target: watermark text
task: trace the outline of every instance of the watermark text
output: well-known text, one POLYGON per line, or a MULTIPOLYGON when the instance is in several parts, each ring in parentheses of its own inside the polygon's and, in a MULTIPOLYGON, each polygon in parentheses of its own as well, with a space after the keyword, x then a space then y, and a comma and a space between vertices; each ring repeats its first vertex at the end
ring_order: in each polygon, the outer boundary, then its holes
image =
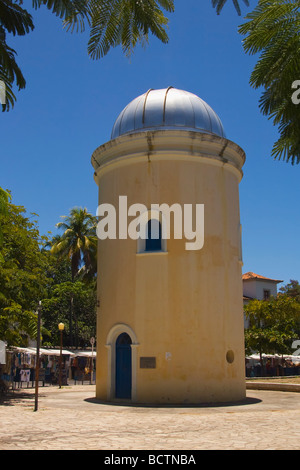
POLYGON ((296 91, 292 94, 291 99, 293 103, 294 104, 298 105, 300 102, 300 80, 295 80, 292 84, 292 89, 296 89, 296 91))
POLYGON ((6 103, 6 89, 5 82, 1 80, 0 81, 0 104, 5 105, 6 103))
POLYGON ((159 204, 151 204, 150 210, 143 204, 138 203, 128 206, 127 196, 119 196, 118 208, 111 204, 105 203, 99 205, 96 214, 99 218, 97 226, 97 235, 100 240, 111 239, 125 239, 129 238, 133 240, 159 239, 166 240, 171 238, 171 225, 173 225, 172 235, 174 239, 186 239, 185 250, 199 250, 203 248, 204 242, 204 204, 180 204, 176 203, 169 205, 165 203, 159 204))

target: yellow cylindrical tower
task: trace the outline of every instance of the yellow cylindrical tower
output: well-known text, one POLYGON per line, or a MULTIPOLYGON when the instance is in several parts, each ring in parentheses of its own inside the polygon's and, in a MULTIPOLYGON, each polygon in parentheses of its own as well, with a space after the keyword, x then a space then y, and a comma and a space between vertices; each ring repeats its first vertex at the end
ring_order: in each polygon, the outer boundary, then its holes
POLYGON ((125 400, 135 403, 171 403, 176 404, 232 401, 245 399, 245 372, 242 279, 241 233, 239 203, 239 187, 245 155, 240 147, 226 138, 220 119, 206 103, 194 94, 172 88, 161 90, 151 90, 132 101, 117 118, 110 141, 96 149, 92 157, 96 182, 99 187, 99 219, 98 286, 99 309, 98 313, 96 395, 101 400, 125 400), (148 238, 141 236, 143 223, 145 228, 157 227, 156 239, 148 233, 148 238), (141 238, 133 239, 134 227, 141 238), (167 237, 164 230, 166 226, 171 227, 167 237), (164 225, 166 219, 171 223, 164 225))

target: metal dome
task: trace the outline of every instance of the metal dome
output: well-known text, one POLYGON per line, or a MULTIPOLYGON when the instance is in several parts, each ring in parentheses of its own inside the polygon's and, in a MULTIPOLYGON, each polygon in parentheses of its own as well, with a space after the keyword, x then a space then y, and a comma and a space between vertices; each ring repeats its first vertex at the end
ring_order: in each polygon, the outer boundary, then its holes
POLYGON ((219 117, 208 104, 196 95, 186 91, 170 87, 166 89, 150 90, 144 94, 136 98, 128 104, 120 114, 116 120, 112 130, 111 139, 114 139, 121 135, 150 130, 167 129, 178 129, 195 131, 215 134, 221 137, 225 137, 224 129, 219 117))

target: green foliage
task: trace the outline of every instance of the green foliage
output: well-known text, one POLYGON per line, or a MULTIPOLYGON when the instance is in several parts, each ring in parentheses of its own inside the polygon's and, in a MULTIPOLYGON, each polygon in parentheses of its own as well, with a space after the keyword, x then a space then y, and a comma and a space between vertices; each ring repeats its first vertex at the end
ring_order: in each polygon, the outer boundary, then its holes
MULTIPOLYGON (((225 4, 227 0, 212 0, 212 6, 217 9, 216 10, 217 14, 219 15, 225 4)), ((232 0, 234 6, 239 16, 241 15, 241 10, 240 5, 238 0, 232 0)), ((249 1, 247 0, 243 0, 244 4, 247 6, 249 6, 249 1)))
POLYGON ((300 315, 300 304, 297 300, 292 298, 287 295, 280 295, 276 298, 272 298, 267 301, 253 300, 248 303, 244 309, 246 317, 249 321, 249 328, 245 330, 245 340, 246 354, 250 354, 255 351, 260 353, 275 354, 292 354, 292 341, 298 338, 300 315))
MULTIPOLYGON (((6 191, 0 187, 0 216, 3 215, 7 215, 8 211, 8 204, 11 199, 10 193, 6 191)), ((3 234, 1 224, 0 227, 0 249, 3 243, 3 234)), ((1 252, 0 254, 0 264, 2 260, 3 262, 3 258, 1 252)))
MULTIPOLYGON (((36 338, 37 332, 37 315, 32 311, 23 309, 22 306, 12 300, 12 298, 8 303, 6 299, 2 299, 6 301, 4 305, 7 304, 7 307, 0 308, 0 337, 4 339, 9 345, 16 345, 23 346, 27 345, 28 338, 36 338)), ((0 304, 1 306, 1 298, 0 300, 0 304)))
POLYGON ((89 338, 96 335, 96 291, 93 284, 88 285, 80 281, 73 282, 65 281, 52 287, 50 296, 42 301, 42 313, 43 325, 51 334, 44 334, 43 341, 52 346, 59 344, 59 335, 58 324, 61 322, 65 324, 64 335, 64 346, 74 346, 73 342, 70 335, 70 315, 73 315, 71 320, 75 325, 75 345, 83 347, 89 344, 89 338), (71 298, 73 301, 73 307, 72 312, 70 302, 71 298))
POLYGON ((86 209, 79 208, 72 208, 69 216, 63 216, 64 221, 57 224, 57 228, 64 230, 63 235, 54 237, 51 249, 51 253, 55 254, 61 259, 69 259, 71 263, 71 267, 72 281, 78 275, 83 264, 85 268, 81 272, 87 275, 94 275, 96 270, 97 244, 97 238, 96 231, 97 219, 89 213, 86 209))
POLYGON ((0 187, 0 214, 8 213, 7 212, 7 206, 11 199, 11 196, 9 192, 0 187))
MULTIPOLYGON (((2 236, 0 247, 0 339, 5 341, 10 345, 26 346, 29 338, 36 339, 37 331, 37 306, 40 299, 42 303, 42 342, 52 346, 59 345, 58 323, 65 322, 64 345, 73 346, 73 324, 75 332, 75 346, 83 346, 89 343, 89 338, 96 335, 96 244, 94 239, 96 226, 94 218, 84 209, 73 209, 59 226, 65 228, 66 237, 55 237, 51 240, 40 235, 34 213, 27 216, 24 206, 16 206, 10 202, 10 194, 0 188, 0 224, 2 236), (53 254, 49 248, 62 241, 70 243, 67 250, 59 250, 53 254), (74 247, 76 247, 76 260, 80 262, 73 273, 74 262, 71 257, 74 247), (80 254, 78 259, 78 249, 80 254)), ((62 245, 66 248, 66 243, 62 245)))
POLYGON ((50 10, 57 16, 62 19, 67 18, 79 12, 83 16, 86 14, 89 1, 83 0, 32 0, 32 4, 33 8, 37 9, 43 6, 50 10))
POLYGON ((300 304, 300 285, 298 281, 297 280, 293 280, 291 279, 289 283, 286 285, 280 288, 280 292, 287 295, 288 296, 293 298, 299 302, 300 304))
MULTIPOLYGON (((263 89, 259 104, 260 110, 277 126, 280 134, 272 149, 271 154, 275 159, 282 159, 293 164, 300 162, 300 137, 299 132, 300 106, 292 101, 292 85, 300 78, 300 64, 299 60, 300 44, 299 28, 300 23, 299 0, 259 0, 257 6, 246 17, 246 22, 240 26, 239 31, 245 38, 243 42, 245 52, 251 54, 261 54, 250 78, 251 87, 263 89)), ((168 42, 167 26, 169 21, 164 12, 170 13, 174 11, 174 0, 32 0, 32 7, 36 9, 44 6, 61 19, 66 29, 71 32, 89 30, 88 53, 92 59, 98 59, 104 56, 113 48, 120 46, 124 54, 129 55, 133 52, 137 44, 147 44, 150 33, 164 43, 168 42)), ((34 29, 31 15, 23 8, 21 0, 0 0, 0 84, 5 83, 6 97, 6 104, 2 105, 3 111, 12 108, 16 99, 12 86, 16 84, 19 90, 26 86, 25 78, 15 60, 16 52, 6 43, 7 34, 24 35, 34 29)), ((227 0, 211 0, 213 7, 219 15, 227 0)), ((232 0, 237 13, 241 15, 241 0, 232 0)), ((248 8, 249 0, 242 0, 248 8)))
POLYGON ((67 327, 65 331, 69 345, 73 347, 73 330, 75 330, 75 346, 77 346, 83 341, 85 336, 91 331, 95 334, 96 296, 95 289, 96 283, 95 278, 97 270, 97 241, 96 231, 97 219, 90 214, 86 209, 76 207, 70 210, 70 216, 63 216, 63 222, 57 223, 57 228, 64 230, 63 235, 57 235, 50 243, 51 248, 50 252, 56 258, 60 266, 69 266, 68 273, 70 277, 67 281, 57 284, 51 290, 51 301, 46 303, 48 309, 48 313, 53 312, 49 317, 58 319, 57 313, 67 321, 67 327), (61 297, 61 293, 63 293, 63 303, 61 297))
POLYGON ((7 202, 6 210, 0 214, 0 223, 2 234, 2 243, 0 247, 0 336, 2 340, 19 345, 26 344, 27 338, 35 336, 36 315, 35 313, 39 299, 45 294, 48 282, 45 272, 47 261, 46 255, 42 252, 41 247, 46 239, 40 236, 36 222, 25 216, 25 208, 7 202))
MULTIPOLYGON (((77 313, 82 301, 78 300, 75 288, 78 284, 74 281, 84 280, 88 285, 93 285, 93 293, 95 290, 95 278, 97 267, 97 241, 96 231, 97 219, 93 216, 84 208, 74 208, 70 210, 70 215, 62 217, 64 221, 57 224, 57 227, 64 230, 63 235, 54 237, 51 244, 51 253, 61 262, 68 262, 70 267, 72 284, 60 284, 60 288, 65 287, 70 290, 65 297, 67 299, 68 307, 66 311, 69 311, 68 321, 69 335, 69 344, 73 346, 73 320, 75 324, 75 345, 78 346, 79 336, 78 334, 79 322, 82 315, 77 313)), ((93 307, 95 314, 95 304, 93 307)), ((88 296, 85 300, 88 301, 88 296)))
POLYGON ((14 104, 15 96, 12 90, 13 83, 15 82, 19 90, 25 88, 26 82, 24 77, 15 59, 16 51, 8 45, 6 39, 8 34, 23 36, 33 30, 34 28, 31 15, 24 9, 20 5, 23 3, 20 1, 0 0, 0 80, 5 83, 6 95, 6 103, 2 105, 2 110, 9 110, 14 104))
POLYGON ((244 51, 252 55, 260 53, 259 59, 250 77, 250 84, 254 89, 264 88, 259 103, 262 113, 273 120, 274 125, 278 125, 280 136, 278 140, 274 143, 271 155, 276 159, 282 159, 293 164, 300 162, 300 135, 299 131, 300 113, 300 106, 292 103, 292 83, 300 77, 300 64, 299 60, 300 48, 300 38, 299 34, 300 22, 299 0, 260 0, 254 10, 246 16, 247 22, 240 26, 239 32, 246 37, 243 41, 244 51))
MULTIPOLYGON (((43 0, 32 0, 32 7, 36 9, 44 6, 61 19, 66 29, 71 31, 78 30, 90 29, 90 39, 88 45, 88 53, 93 58, 99 58, 107 54, 110 49, 120 45, 124 53, 130 54, 138 43, 147 42, 149 33, 155 36, 165 44, 168 40, 166 29, 169 20, 164 16, 162 8, 171 13, 174 9, 173 0, 43 0)), ((19 90, 25 88, 26 82, 21 70, 16 61, 16 51, 9 47, 6 41, 7 34, 24 35, 35 29, 30 13, 22 7, 22 0, 0 0, 0 81, 5 82, 6 96, 6 103, 2 105, 2 110, 7 111, 14 106, 16 98, 13 92, 13 85, 16 84, 19 90)))
MULTIPOLYGON (((174 10, 173 0, 166 0, 160 1, 150 0, 146 1, 140 0, 102 0, 101 2, 93 0, 89 2, 90 37, 88 45, 88 53, 94 59, 98 59, 106 55, 110 49, 120 45, 123 51, 126 55, 130 55, 138 43, 144 43, 148 42, 149 33, 151 33, 164 43, 168 43, 168 36, 166 30, 168 20, 164 15, 160 7, 163 7, 166 11, 171 12, 174 10)), ((72 18, 65 23, 72 24, 72 18)))

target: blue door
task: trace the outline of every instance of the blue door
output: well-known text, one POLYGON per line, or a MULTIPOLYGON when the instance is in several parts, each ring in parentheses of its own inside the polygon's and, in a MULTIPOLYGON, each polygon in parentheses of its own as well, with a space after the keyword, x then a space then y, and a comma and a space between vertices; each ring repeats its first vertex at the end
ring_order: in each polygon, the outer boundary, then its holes
POLYGON ((131 364, 131 340, 130 336, 126 333, 121 333, 118 337, 116 341, 116 387, 115 394, 116 398, 131 398, 132 367, 131 364))

